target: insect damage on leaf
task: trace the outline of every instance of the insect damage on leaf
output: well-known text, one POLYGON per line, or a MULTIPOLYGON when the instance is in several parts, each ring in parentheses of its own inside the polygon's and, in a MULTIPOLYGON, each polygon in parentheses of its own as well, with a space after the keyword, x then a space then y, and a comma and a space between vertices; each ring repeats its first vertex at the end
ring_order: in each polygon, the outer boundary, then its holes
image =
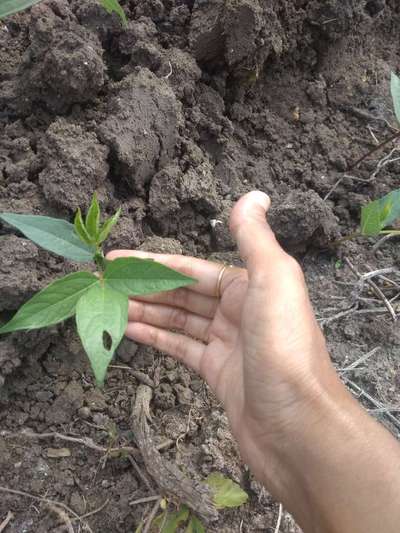
POLYGON ((170 290, 192 284, 195 280, 152 260, 137 258, 121 258, 111 262, 105 259, 101 245, 117 222, 120 215, 120 209, 102 224, 100 208, 95 194, 85 218, 78 208, 73 225, 66 221, 49 217, 6 213, 0 214, 0 219, 14 227, 41 247, 75 261, 94 262, 99 271, 97 275, 90 272, 75 272, 55 281, 34 296, 19 309, 11 320, 0 329, 0 333, 8 333, 24 329, 31 330, 56 324, 76 314, 76 323, 81 342, 89 358, 98 386, 103 385, 108 366, 124 334, 127 325, 129 296, 170 290))

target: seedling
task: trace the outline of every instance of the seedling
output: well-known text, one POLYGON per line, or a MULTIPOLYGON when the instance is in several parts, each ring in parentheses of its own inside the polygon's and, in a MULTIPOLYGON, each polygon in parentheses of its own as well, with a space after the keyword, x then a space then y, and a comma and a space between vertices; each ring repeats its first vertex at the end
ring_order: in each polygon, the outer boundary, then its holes
POLYGON ((16 228, 34 243, 49 251, 69 259, 83 263, 94 262, 98 273, 87 271, 75 272, 55 281, 34 296, 20 308, 10 321, 0 328, 0 334, 23 330, 29 330, 47 327, 61 322, 75 315, 77 328, 82 344, 88 356, 98 385, 103 386, 108 366, 124 334, 127 325, 129 297, 170 290, 191 284, 195 280, 152 260, 132 257, 109 261, 105 259, 102 248, 104 242, 117 222, 120 214, 120 209, 110 218, 101 223, 100 210, 96 195, 94 195, 85 219, 78 208, 73 225, 64 220, 41 216, 36 216, 8 213, 0 213, 0 219, 16 228))
MULTIPOLYGON (((373 201, 362 207, 361 214, 360 230, 345 237, 335 242, 339 244, 350 239, 361 236, 366 236, 368 237, 382 235, 400 235, 399 229, 389 227, 398 219, 400 219, 400 188, 389 193, 380 199, 373 201)), ((400 78, 392 72, 391 77, 391 93, 395 115, 400 126, 400 78)), ((397 133, 366 154, 350 167, 351 169, 356 167, 366 158, 390 142, 400 138, 400 130, 397 133)))
MULTIPOLYGON (((1 0, 0 7, 0 19, 28 8, 40 2, 42 0, 1 0)), ((124 11, 120 5, 118 0, 99 0, 100 3, 106 10, 110 14, 114 12, 119 16, 121 20, 123 25, 126 26, 128 22, 124 11)))
MULTIPOLYGON (((185 526, 185 533, 205 533, 206 531, 200 519, 185 505, 180 505, 177 510, 172 511, 168 509, 169 503, 167 499, 162 499, 160 505, 162 512, 151 522, 150 533, 175 533, 185 526)), ((240 486, 228 478, 219 473, 213 473, 204 481, 211 489, 213 493, 213 501, 216 508, 219 509, 233 508, 238 507, 247 502, 248 496, 246 492, 242 490, 240 486)), ((144 527, 144 523, 141 523, 134 533, 141 533, 144 527)))

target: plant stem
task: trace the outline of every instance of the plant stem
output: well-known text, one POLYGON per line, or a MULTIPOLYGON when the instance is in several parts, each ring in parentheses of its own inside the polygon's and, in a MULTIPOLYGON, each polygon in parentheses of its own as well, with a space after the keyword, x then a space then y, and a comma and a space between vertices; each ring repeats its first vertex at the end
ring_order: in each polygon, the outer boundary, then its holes
POLYGON ((332 244, 333 246, 337 246, 349 240, 362 236, 362 233, 358 232, 354 232, 354 233, 348 235, 333 242, 332 244))
POLYGON ((94 258, 94 260, 100 272, 101 273, 105 271, 106 267, 106 261, 103 253, 101 249, 102 248, 97 248, 94 258))
POLYGON ((400 235, 400 230, 384 230, 380 232, 380 234, 385 235, 400 235))

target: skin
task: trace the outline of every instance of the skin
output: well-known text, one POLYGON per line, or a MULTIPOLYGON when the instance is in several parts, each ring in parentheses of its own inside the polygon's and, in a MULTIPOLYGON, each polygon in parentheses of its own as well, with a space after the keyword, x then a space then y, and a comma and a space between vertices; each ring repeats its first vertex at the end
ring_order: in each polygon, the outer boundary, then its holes
POLYGON ((150 257, 199 280, 191 287, 130 300, 127 336, 135 341, 153 346, 182 362, 200 374, 223 403, 243 457, 258 479, 292 514, 306 533, 398 533, 400 520, 400 446, 396 439, 365 412, 341 383, 330 360, 324 337, 315 319, 301 268, 296 261, 282 250, 265 218, 271 200, 263 193, 255 191, 241 198, 232 211, 230 227, 247 269, 229 268, 224 271, 219 299, 216 294, 221 265, 192 257, 154 254, 124 250, 111 252, 108 259, 124 256, 150 257))

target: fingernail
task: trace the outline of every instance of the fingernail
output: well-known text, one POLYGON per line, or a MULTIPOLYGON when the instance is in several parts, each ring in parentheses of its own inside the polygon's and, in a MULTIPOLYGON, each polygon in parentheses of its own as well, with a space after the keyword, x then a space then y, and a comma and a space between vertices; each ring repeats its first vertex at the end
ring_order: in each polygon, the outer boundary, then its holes
POLYGON ((269 208, 271 201, 269 196, 265 193, 261 191, 253 191, 248 195, 252 197, 251 198, 252 202, 256 203, 266 210, 269 208))

